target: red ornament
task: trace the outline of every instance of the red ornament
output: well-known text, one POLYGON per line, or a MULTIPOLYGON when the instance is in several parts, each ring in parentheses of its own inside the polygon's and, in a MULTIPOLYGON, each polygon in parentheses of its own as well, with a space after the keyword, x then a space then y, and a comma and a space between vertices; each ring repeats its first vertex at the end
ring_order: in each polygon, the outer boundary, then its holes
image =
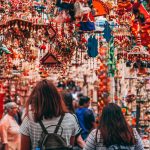
POLYGON ((45 45, 41 45, 41 47, 40 47, 42 50, 46 50, 46 46, 45 45))

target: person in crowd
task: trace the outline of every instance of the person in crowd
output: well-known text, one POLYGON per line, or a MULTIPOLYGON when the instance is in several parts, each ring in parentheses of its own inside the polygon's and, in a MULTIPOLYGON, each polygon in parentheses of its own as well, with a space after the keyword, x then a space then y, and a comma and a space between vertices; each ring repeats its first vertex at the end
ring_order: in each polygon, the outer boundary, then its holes
POLYGON ((16 115, 18 111, 18 105, 14 102, 7 102, 9 103, 5 104, 5 108, 7 112, 4 116, 0 122, 0 132, 1 140, 3 144, 3 149, 6 150, 20 150, 20 137, 19 126, 16 121, 15 118, 16 115))
POLYGON ((86 140, 87 137, 92 129, 95 128, 95 120, 94 113, 88 108, 90 104, 90 98, 86 96, 81 96, 83 97, 80 97, 79 103, 79 107, 76 111, 76 114, 79 121, 80 127, 82 128, 82 132, 81 134, 83 139, 86 140))
POLYGON ((80 97, 84 96, 83 93, 79 92, 78 94, 77 92, 77 99, 75 100, 74 98, 73 103, 73 104, 75 111, 78 107, 79 109, 79 101, 80 97))
POLYGON ((64 91, 62 91, 61 94, 66 106, 67 106, 67 108, 71 114, 74 114, 75 112, 73 105, 73 98, 71 93, 64 91))
POLYGON ((21 116, 21 112, 20 108, 18 108, 18 112, 17 113, 14 117, 18 124, 21 125, 22 121, 21 116))
POLYGON ((85 145, 85 142, 83 140, 81 136, 81 130, 80 126, 78 122, 78 120, 75 114, 75 111, 73 105, 73 98, 71 93, 63 91, 61 94, 66 105, 70 113, 73 114, 78 124, 80 130, 76 136, 75 139, 75 144, 74 148, 75 150, 80 149, 77 145, 79 145, 82 149, 85 145))
MULTIPOLYGON (((14 118, 18 124, 20 126, 22 122, 21 117, 20 104, 19 104, 15 102, 17 105, 18 106, 18 110, 14 117, 14 118)), ((8 104, 6 103, 14 102, 8 97, 7 97, 4 102, 4 105, 8 104)), ((7 109, 4 110, 4 115, 7 114, 7 109)))
POLYGON ((72 96, 74 100, 77 100, 77 89, 75 85, 73 88, 72 86, 72 96))
MULTIPOLYGON (((80 131, 76 120, 74 116, 70 113, 69 114, 62 98, 54 84, 50 81, 45 79, 43 80, 38 82, 31 93, 28 100, 27 99, 26 110, 26 114, 21 126, 20 130, 21 134, 21 150, 30 150, 30 149, 34 150, 38 146, 38 142, 40 139, 42 131, 39 121, 42 120, 43 123, 45 127, 47 127, 51 125, 57 125, 58 122, 61 116, 64 114, 64 117, 61 123, 63 130, 62 136, 64 137, 67 143, 67 145, 73 145, 75 137, 78 133, 80 131)), ((55 128, 55 127, 51 126, 53 127, 47 129, 49 133, 53 133, 55 128)))
POLYGON ((90 150, 94 149, 99 150, 104 150, 108 149, 111 150, 116 149, 135 150, 144 150, 143 144, 141 139, 136 130, 131 128, 126 121, 122 112, 121 108, 117 105, 113 103, 110 103, 104 107, 102 111, 102 115, 101 115, 98 129, 94 129, 89 135, 86 142, 86 146, 85 146, 84 150, 90 150))

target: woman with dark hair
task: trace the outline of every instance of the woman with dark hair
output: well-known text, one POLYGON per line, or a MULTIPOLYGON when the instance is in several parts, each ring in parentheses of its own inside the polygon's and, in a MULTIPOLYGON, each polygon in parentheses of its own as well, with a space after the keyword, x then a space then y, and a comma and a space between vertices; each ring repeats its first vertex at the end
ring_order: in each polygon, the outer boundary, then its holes
POLYGON ((116 150, 120 149, 125 150, 144 150, 142 141, 136 130, 131 128, 127 123, 123 115, 120 107, 113 103, 109 103, 108 105, 103 108, 102 115, 101 115, 99 128, 92 131, 88 137, 86 143, 84 150, 94 150, 92 149, 101 150, 112 150, 116 149, 116 150))
POLYGON ((75 138, 76 145, 74 146, 74 150, 79 150, 80 148, 79 149, 77 145, 79 145, 82 149, 85 145, 85 142, 83 140, 81 136, 81 129, 79 124, 78 121, 77 117, 76 117, 73 105, 73 98, 71 93, 64 91, 62 92, 61 93, 62 97, 70 113, 73 114, 73 115, 75 118, 78 124, 79 129, 80 129, 78 133, 75 138))
POLYGON ((62 91, 61 94, 66 105, 70 113, 74 114, 75 113, 73 105, 73 99, 72 94, 68 92, 62 91))
MULTIPOLYGON (((58 121, 59 121, 61 116, 64 114, 63 121, 62 119, 61 125, 63 129, 62 137, 66 140, 68 146, 72 144, 75 136, 79 133, 79 129, 78 125, 73 115, 69 113, 68 112, 67 108, 65 106, 64 102, 61 97, 53 83, 47 80, 43 80, 39 82, 38 82, 31 93, 26 105, 26 114, 20 129, 21 135, 21 150, 34 150, 38 146, 38 142, 40 139, 42 131, 42 129, 38 121, 42 121, 45 127, 45 128, 51 125, 57 125, 58 121)), ((49 133, 53 133, 55 128, 55 127, 51 126, 53 127, 47 129, 49 133)))

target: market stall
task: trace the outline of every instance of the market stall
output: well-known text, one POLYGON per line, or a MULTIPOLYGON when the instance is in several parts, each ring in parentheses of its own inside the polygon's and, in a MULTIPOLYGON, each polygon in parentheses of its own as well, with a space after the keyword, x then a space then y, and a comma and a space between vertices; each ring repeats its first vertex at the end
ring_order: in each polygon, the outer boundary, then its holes
POLYGON ((47 78, 53 80, 56 84, 63 83, 64 88, 68 88, 72 80, 75 84, 83 89, 84 94, 90 96, 92 100, 91 107, 99 114, 104 106, 109 102, 115 102, 121 106, 131 125, 137 127, 143 135, 148 131, 150 99, 150 39, 150 3, 146 0, 141 1, 139 0, 95 0, 91 1, 87 0, 72 1, 62 0, 64 1, 56 0, 1 0, 0 3, 0 113, 3 113, 3 101, 10 99, 24 105, 35 83, 42 78, 47 78))

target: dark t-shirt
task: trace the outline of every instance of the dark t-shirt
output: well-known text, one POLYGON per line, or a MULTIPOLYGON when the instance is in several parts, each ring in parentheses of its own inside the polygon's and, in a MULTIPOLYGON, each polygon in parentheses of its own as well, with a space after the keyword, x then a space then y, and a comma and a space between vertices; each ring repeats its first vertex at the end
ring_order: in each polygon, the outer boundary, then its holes
POLYGON ((85 126, 90 132, 93 127, 93 122, 95 122, 95 118, 93 113, 92 110, 88 109, 87 109, 84 114, 85 126))
POLYGON ((93 126, 93 122, 95 121, 94 115, 92 111, 93 110, 91 110, 87 108, 78 108, 76 111, 76 115, 79 121, 80 126, 82 129, 82 130, 81 134, 83 139, 85 140, 90 132, 93 126))

